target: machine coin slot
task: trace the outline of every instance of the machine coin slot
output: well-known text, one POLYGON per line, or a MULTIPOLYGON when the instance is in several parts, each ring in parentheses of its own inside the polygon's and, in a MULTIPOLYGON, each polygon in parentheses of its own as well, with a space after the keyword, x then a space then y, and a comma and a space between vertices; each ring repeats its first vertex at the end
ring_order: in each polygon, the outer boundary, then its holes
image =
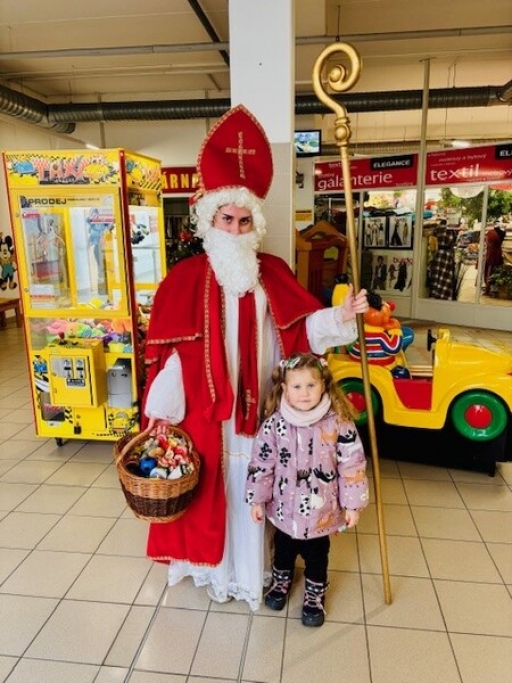
POLYGON ((107 385, 108 397, 107 401, 109 407, 124 408, 131 407, 133 403, 132 388, 132 374, 131 361, 128 359, 117 359, 113 365, 107 369, 107 385))

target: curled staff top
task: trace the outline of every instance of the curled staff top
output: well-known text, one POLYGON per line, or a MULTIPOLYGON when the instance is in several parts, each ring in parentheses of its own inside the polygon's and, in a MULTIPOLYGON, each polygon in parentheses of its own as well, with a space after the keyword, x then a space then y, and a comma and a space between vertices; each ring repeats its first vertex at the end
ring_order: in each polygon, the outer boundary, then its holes
POLYGON ((335 93, 342 93, 351 89, 357 82, 361 73, 362 61, 360 56, 353 46, 346 43, 336 42, 323 50, 314 64, 312 77, 314 90, 319 100, 337 115, 337 119, 335 123, 335 135, 338 146, 346 144, 350 136, 346 109, 343 104, 334 99, 327 90, 322 79, 322 74, 325 66, 329 66, 326 86, 335 93), (349 68, 341 64, 332 64, 334 54, 349 60, 349 68))

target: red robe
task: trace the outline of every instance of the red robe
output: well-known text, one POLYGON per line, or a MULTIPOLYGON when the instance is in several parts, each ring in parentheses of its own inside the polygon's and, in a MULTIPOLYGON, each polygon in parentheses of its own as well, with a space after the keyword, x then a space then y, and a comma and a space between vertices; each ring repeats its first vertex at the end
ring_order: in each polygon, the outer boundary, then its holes
MULTIPOLYGON (((170 523, 150 525, 147 553, 150 558, 160 561, 187 560, 194 564, 214 566, 221 561, 224 549, 226 514, 226 503, 223 473, 222 420, 231 418, 232 406, 228 399, 229 389, 212 391, 211 371, 225 363, 223 352, 222 315, 214 316, 211 311, 222 310, 222 295, 206 256, 202 254, 185 260, 175 265, 158 288, 152 308, 146 346, 147 380, 145 394, 173 351, 177 349, 181 360, 186 401, 186 416, 180 425, 190 436, 201 458, 200 480, 194 497, 183 517, 170 523)), ((286 357, 295 352, 309 351, 305 322, 306 316, 323 307, 319 301, 302 287, 284 261, 273 255, 259 254, 261 283, 267 297, 269 310, 282 356, 286 357)))

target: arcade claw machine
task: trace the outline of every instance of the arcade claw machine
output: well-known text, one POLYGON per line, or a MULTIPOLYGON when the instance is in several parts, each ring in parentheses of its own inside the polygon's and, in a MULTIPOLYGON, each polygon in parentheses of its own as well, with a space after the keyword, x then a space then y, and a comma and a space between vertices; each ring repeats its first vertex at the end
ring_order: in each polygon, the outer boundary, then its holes
POLYGON ((141 311, 147 311, 157 286, 165 274, 165 248, 161 191, 160 161, 120 149, 107 150, 9 151, 3 153, 13 231, 17 250, 20 286, 23 304, 25 333, 37 436, 54 437, 60 445, 64 439, 117 440, 121 434, 139 429, 139 403, 142 386, 141 346, 143 341, 141 311))

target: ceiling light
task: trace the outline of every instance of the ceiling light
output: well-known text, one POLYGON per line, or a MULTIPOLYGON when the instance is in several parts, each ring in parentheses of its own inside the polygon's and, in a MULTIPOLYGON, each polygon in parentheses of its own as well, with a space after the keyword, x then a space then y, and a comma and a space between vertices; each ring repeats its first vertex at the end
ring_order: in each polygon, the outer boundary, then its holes
POLYGON ((466 148, 470 147, 471 143, 469 141, 465 140, 452 140, 451 145, 455 148, 466 148))

